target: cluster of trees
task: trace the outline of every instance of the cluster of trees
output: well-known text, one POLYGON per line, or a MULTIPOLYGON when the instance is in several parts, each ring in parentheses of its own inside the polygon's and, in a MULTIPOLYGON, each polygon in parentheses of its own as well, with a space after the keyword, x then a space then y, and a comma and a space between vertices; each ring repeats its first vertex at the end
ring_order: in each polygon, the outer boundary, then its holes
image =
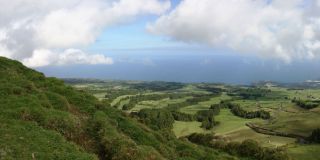
POLYGON ((172 113, 172 114, 175 120, 179 121, 183 121, 187 122, 194 121, 195 119, 194 115, 189 114, 180 112, 175 110, 170 112, 172 113))
POLYGON ((138 117, 139 120, 151 128, 157 130, 164 129, 168 129, 172 128, 174 121, 175 120, 180 121, 184 121, 188 122, 193 121, 198 121, 202 123, 201 127, 209 130, 210 129, 219 124, 219 122, 214 120, 214 116, 218 115, 220 111, 220 109, 218 106, 212 105, 209 110, 205 110, 199 111, 194 115, 180 112, 178 110, 158 109, 143 109, 136 113, 130 113, 134 116, 138 117))
POLYGON ((135 105, 142 101, 152 100, 156 101, 157 100, 166 99, 164 98, 169 98, 169 95, 167 94, 151 94, 147 95, 142 95, 130 96, 128 97, 129 101, 129 103, 123 105, 122 110, 129 110, 135 107, 135 105))
POLYGON ((168 103, 167 109, 172 110, 177 110, 181 108, 193 105, 200 103, 198 102, 206 101, 210 100, 213 96, 216 96, 211 94, 203 95, 198 95, 194 94, 190 96, 192 96, 192 98, 190 98, 185 101, 177 103, 169 104, 168 103))
POLYGON ((120 96, 125 95, 134 95, 139 93, 139 91, 138 90, 130 89, 109 89, 111 90, 107 90, 107 92, 105 96, 105 98, 109 100, 110 102, 120 96))
POLYGON ((238 88, 230 90, 228 93, 229 96, 239 96, 243 98, 241 99, 253 99, 255 100, 259 98, 264 97, 268 94, 272 92, 271 91, 270 89, 266 89, 255 87, 253 88, 238 88))
MULTIPOLYGON (((129 99, 129 103, 123 105, 122 108, 124 110, 129 110, 135 107, 135 105, 142 101, 146 101, 151 100, 155 101, 167 98, 173 99, 177 99, 182 98, 188 95, 184 94, 151 94, 145 95, 139 94, 141 95, 129 96, 121 100, 125 100, 129 99)), ((168 107, 177 108, 181 107, 181 106, 185 107, 184 106, 190 105, 190 102, 180 102, 182 103, 170 104, 169 103, 168 107), (175 107, 172 107, 173 106, 175 107)), ((118 104, 114 105, 116 106, 120 105, 121 101, 120 102, 119 100, 118 104)), ((173 110, 175 110, 174 108, 173 110)))
POLYGON ((143 109, 136 113, 132 112, 131 114, 134 116, 137 116, 140 121, 145 124, 151 128, 156 130, 165 129, 171 129, 173 125, 174 121, 174 120, 179 121, 184 121, 188 122, 196 120, 195 116, 190 114, 184 113, 177 111, 176 110, 172 111, 165 109, 143 109))
POLYGON ((319 101, 303 100, 298 100, 295 98, 291 101, 300 107, 306 109, 312 109, 318 107, 320 104, 320 102, 319 101))
POLYGON ((308 139, 309 139, 310 142, 315 143, 320 143, 320 128, 313 130, 312 134, 310 135, 308 139))
POLYGON ((183 88, 185 85, 186 84, 175 82, 160 82, 157 81, 153 82, 148 82, 132 84, 131 87, 131 88, 141 90, 145 90, 158 91, 175 90, 183 88))
POLYGON ((189 95, 185 93, 179 93, 177 94, 169 94, 169 98, 172 99, 178 99, 183 98, 189 95))
POLYGON ((170 111, 163 109, 142 109, 136 114, 139 118, 140 121, 145 124, 151 128, 155 130, 167 129, 171 129, 173 127, 174 119, 175 121, 174 117, 170 111))
POLYGON ((208 110, 202 110, 197 112, 195 116, 197 121, 202 122, 201 127, 207 129, 207 130, 211 129, 215 126, 219 124, 219 123, 217 120, 216 122, 214 117, 220 113, 220 107, 216 105, 211 105, 210 109, 208 110))
POLYGON ((207 101, 211 99, 211 98, 216 95, 211 94, 203 95, 195 95, 197 94, 193 95, 193 98, 188 99, 185 101, 191 104, 196 104, 203 101, 207 101))
POLYGON ((238 105, 234 105, 231 109, 231 111, 234 115, 244 118, 252 119, 255 118, 270 119, 270 117, 271 117, 269 112, 263 110, 253 111, 247 111, 243 109, 238 105))
POLYGON ((235 104, 228 101, 221 101, 220 104, 216 104, 221 108, 229 108, 232 113, 237 116, 244 118, 252 119, 255 118, 270 119, 271 117, 270 113, 264 110, 251 111, 247 111, 241 108, 239 104, 235 104))
POLYGON ((220 88, 219 88, 215 86, 206 85, 202 84, 202 85, 197 86, 197 88, 202 89, 206 91, 210 92, 214 94, 220 94, 225 91, 224 89, 220 88))
POLYGON ((217 136, 215 136, 212 134, 206 134, 194 133, 187 137, 188 140, 199 145, 202 145, 208 147, 219 149, 227 152, 233 155, 250 158, 262 160, 288 160, 290 159, 284 149, 278 148, 273 149, 260 146, 257 141, 251 140, 246 140, 241 143, 239 142, 230 142, 228 143, 223 140, 217 136))

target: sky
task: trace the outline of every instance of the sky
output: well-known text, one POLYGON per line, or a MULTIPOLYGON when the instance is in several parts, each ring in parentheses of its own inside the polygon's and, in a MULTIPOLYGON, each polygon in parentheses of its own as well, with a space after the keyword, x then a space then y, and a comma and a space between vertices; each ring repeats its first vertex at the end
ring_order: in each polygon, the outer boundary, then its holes
POLYGON ((20 61, 27 66, 42 72, 49 76, 64 78, 90 78, 132 80, 155 80, 189 82, 204 82, 247 83, 263 80, 269 80, 285 82, 296 82, 320 78, 320 0, 231 0, 227 1, 215 0, 67 0, 0 0, 0 55, 20 61))

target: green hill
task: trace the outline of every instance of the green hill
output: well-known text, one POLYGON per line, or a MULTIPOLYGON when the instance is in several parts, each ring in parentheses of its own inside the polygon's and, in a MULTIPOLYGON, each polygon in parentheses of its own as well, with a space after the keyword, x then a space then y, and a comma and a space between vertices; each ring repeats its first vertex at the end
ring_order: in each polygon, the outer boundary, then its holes
POLYGON ((64 85, 62 81, 55 78, 46 78, 43 74, 28 68, 24 66, 19 62, 0 57, 0 159, 8 160, 13 159, 21 159, 25 160, 32 159, 53 159, 57 160, 62 159, 77 159, 81 160, 94 159, 129 159, 133 160, 138 159, 176 159, 239 159, 223 152, 193 144, 186 140, 180 140, 176 138, 169 129, 153 130, 140 123, 127 115, 103 102, 99 101, 94 97, 84 91, 76 90, 69 86, 64 85))

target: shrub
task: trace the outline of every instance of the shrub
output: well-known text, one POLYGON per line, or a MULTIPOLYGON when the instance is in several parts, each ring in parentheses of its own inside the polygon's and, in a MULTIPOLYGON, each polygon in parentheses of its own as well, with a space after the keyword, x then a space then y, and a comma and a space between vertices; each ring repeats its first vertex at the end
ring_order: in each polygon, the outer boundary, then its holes
POLYGON ((243 141, 239 147, 239 151, 238 151, 241 156, 247 157, 251 156, 257 158, 259 158, 261 153, 262 153, 261 147, 259 146, 258 142, 257 142, 253 140, 248 139, 248 140, 243 141))
POLYGON ((197 112, 196 117, 197 121, 202 122, 201 127, 207 129, 207 130, 211 129, 215 126, 219 124, 219 122, 215 121, 214 116, 218 114, 219 114, 220 110, 220 108, 215 106, 210 106, 212 107, 208 110, 202 110, 197 112))
POLYGON ((318 107, 320 105, 318 101, 304 100, 298 100, 294 99, 291 101, 300 107, 306 109, 312 109, 318 107))
POLYGON ((186 122, 190 121, 194 121, 194 116, 190 114, 184 113, 177 111, 173 111, 171 112, 175 120, 180 121, 188 121, 186 122))
POLYGON ((309 137, 309 141, 313 142, 314 143, 320 143, 320 128, 313 130, 310 136, 309 137))
POLYGON ((243 109, 238 105, 232 105, 231 108, 231 112, 235 115, 240 117, 245 118, 251 119, 256 118, 269 119, 271 117, 269 112, 263 110, 253 111, 247 111, 243 109))
POLYGON ((157 130, 162 129, 168 128, 172 128, 173 127, 174 119, 170 111, 163 109, 143 109, 139 111, 138 116, 139 117, 141 121, 150 127, 157 130))

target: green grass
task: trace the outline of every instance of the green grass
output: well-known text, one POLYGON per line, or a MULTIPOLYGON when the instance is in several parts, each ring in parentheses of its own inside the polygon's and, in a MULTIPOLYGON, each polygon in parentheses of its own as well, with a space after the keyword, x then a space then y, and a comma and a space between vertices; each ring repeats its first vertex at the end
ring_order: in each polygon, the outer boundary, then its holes
POLYGON ((282 132, 298 134, 304 136, 309 136, 314 129, 316 128, 320 128, 320 122, 319 124, 320 118, 320 114, 318 113, 308 111, 295 113, 281 112, 279 110, 279 112, 273 114, 274 117, 270 123, 262 125, 263 127, 282 132))
POLYGON ((211 93, 198 88, 195 86, 191 84, 190 84, 188 85, 187 85, 181 89, 177 90, 179 91, 191 93, 203 94, 207 94, 211 93))
POLYGON ((166 98, 161 100, 155 101, 150 101, 152 100, 147 101, 143 101, 138 103, 135 107, 130 110, 131 112, 136 111, 138 111, 145 108, 152 108, 157 109, 167 107, 168 104, 172 104, 181 102, 185 101, 189 98, 191 97, 185 97, 183 98, 176 99, 172 99, 166 98))
MULTIPOLYGON (((216 159, 237 158, 225 153, 209 148, 200 147, 191 143, 177 139, 171 132, 167 130, 155 131, 141 123, 138 120, 128 116, 121 111, 100 101, 89 93, 94 93, 81 90, 77 90, 69 86, 64 85, 63 81, 53 78, 46 78, 43 74, 27 68, 19 62, 0 57, 0 159, 8 160, 49 159, 61 160, 72 159, 84 160, 97 159, 135 159, 148 160, 152 159, 156 160, 165 159, 188 159, 192 160, 201 159, 216 159)), ((99 92, 104 88, 98 88, 99 92)))
POLYGON ((267 146, 274 147, 281 146, 292 143, 296 140, 295 139, 283 137, 275 136, 271 136, 258 133, 254 131, 245 125, 245 124, 249 122, 254 123, 265 123, 265 120, 257 119, 246 119, 235 116, 227 109, 222 109, 219 114, 220 115, 216 116, 216 120, 220 122, 220 125, 219 125, 212 130, 217 134, 223 136, 231 141, 242 141, 246 139, 252 139, 256 140, 262 144, 262 145, 267 146))
POLYGON ((18 121, 5 121, 1 120, 0 127, 0 136, 1 134, 0 143, 0 159, 9 159, 32 159, 32 155, 37 159, 77 159, 82 160, 95 159, 99 159, 95 155, 87 153, 82 149, 74 144, 67 141, 64 137, 57 133, 53 131, 46 130, 42 128, 35 124, 18 121))
POLYGON ((177 137, 181 137, 189 135, 193 133, 209 133, 213 131, 208 131, 202 128, 201 127, 201 122, 193 121, 194 122, 189 122, 175 121, 175 123, 173 125, 173 131, 177 137))
POLYGON ((235 116, 231 113, 229 109, 221 109, 220 113, 219 115, 215 117, 215 120, 219 121, 220 123, 221 124, 214 128, 215 133, 220 134, 225 134, 237 131, 247 127, 244 125, 249 122, 264 122, 264 120, 258 119, 248 119, 242 118, 235 116))
POLYGON ((290 156, 291 156, 293 160, 318 160, 320 159, 320 155, 319 153, 320 149, 320 145, 290 145, 288 148, 288 152, 290 156))
MULTIPOLYGON (((181 137, 189 135, 193 133, 214 133, 225 138, 228 141, 236 141, 240 142, 249 139, 253 139, 257 141, 262 145, 266 147, 270 147, 289 146, 288 149, 289 154, 296 160, 302 160, 307 159, 313 160, 320 159, 319 157, 320 145, 300 145, 295 143, 296 139, 283 137, 266 135, 258 133, 254 131, 245 125, 247 123, 254 123, 262 127, 282 132, 299 134, 307 137, 315 128, 320 128, 320 106, 311 110, 302 109, 290 101, 294 97, 302 99, 311 99, 309 97, 320 98, 320 89, 294 90, 288 90, 284 88, 276 87, 268 87, 272 90, 271 94, 266 97, 261 97, 256 100, 246 100, 242 99, 233 101, 232 103, 237 103, 244 109, 249 111, 260 110, 269 111, 272 117, 270 120, 254 119, 246 119, 235 116, 227 109, 222 109, 219 115, 215 117, 215 120, 219 121, 221 124, 208 131, 200 127, 201 123, 196 121, 188 122, 175 121, 172 130, 177 137, 181 137)), ((194 114, 200 110, 206 110, 213 104, 218 104, 222 100, 228 100, 232 98, 225 93, 220 96, 211 98, 210 100, 182 108, 179 111, 190 114, 194 114)), ((172 100, 167 98, 155 101, 148 100, 140 102, 132 109, 129 111, 138 111, 144 108, 163 108, 170 104, 182 102, 191 97, 183 97, 185 98, 175 99, 172 100)), ((155 92, 141 93, 144 94, 154 94, 185 93, 207 94, 210 93, 196 87, 198 84, 187 84, 184 88, 172 91, 164 92, 155 92)), ((116 98, 112 103, 113 105, 121 101, 120 106, 128 102, 128 100, 121 100, 126 97, 126 95, 116 98)), ((96 97, 101 98, 104 93, 96 93, 96 97)), ((97 88, 100 90, 99 86, 89 85, 89 87, 97 88)), ((229 87, 218 86, 227 89, 229 87)))
POLYGON ((120 96, 115 99, 111 102, 111 106, 113 106, 119 102, 120 101, 129 96, 131 95, 123 95, 121 96, 120 96))
POLYGON ((100 92, 98 93, 92 94, 100 100, 106 99, 105 98, 106 92, 100 92))
POLYGON ((221 100, 227 100, 232 98, 225 94, 220 95, 222 96, 214 97, 212 98, 208 101, 201 102, 195 105, 188 106, 180 109, 180 111, 186 113, 190 114, 194 114, 201 110, 205 110, 209 109, 212 104, 219 104, 221 100))

